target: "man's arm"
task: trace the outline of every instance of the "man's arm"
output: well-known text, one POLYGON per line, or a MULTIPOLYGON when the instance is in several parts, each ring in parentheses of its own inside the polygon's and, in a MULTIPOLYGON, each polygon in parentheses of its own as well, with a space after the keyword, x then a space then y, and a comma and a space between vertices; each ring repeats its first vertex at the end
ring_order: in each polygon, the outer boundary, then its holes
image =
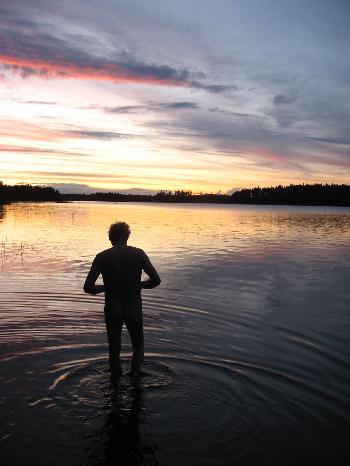
POLYGON ((96 256, 93 262, 90 270, 85 281, 84 288, 84 292, 90 294, 95 295, 101 293, 105 291, 104 286, 105 285, 96 285, 95 283, 101 272, 98 256, 96 256))
POLYGON ((141 282, 141 288, 144 289, 150 289, 154 288, 160 284, 161 280, 158 273, 155 268, 152 264, 146 253, 143 252, 144 256, 143 261, 143 265, 142 267, 144 271, 149 277, 149 279, 142 281, 141 282))

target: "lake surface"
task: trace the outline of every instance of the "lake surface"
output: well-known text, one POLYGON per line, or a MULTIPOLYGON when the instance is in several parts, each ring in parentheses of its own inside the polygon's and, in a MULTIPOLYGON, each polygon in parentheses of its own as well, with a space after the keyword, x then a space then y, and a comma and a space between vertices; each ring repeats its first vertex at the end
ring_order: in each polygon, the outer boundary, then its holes
MULTIPOLYGON (((33 465, 226 465, 349 465, 350 390, 350 208, 271 206, 184 205, 88 203, 74 203, 19 203, 0 207, 0 333, 2 342, 0 363, 1 399, 1 462, 2 466, 33 465), (117 386, 112 382, 108 371, 107 346, 103 316, 103 297, 84 295, 82 286, 95 253, 108 248, 107 229, 114 220, 128 221, 132 230, 129 244, 145 249, 161 276, 162 285, 154 290, 144 290, 145 353, 144 374, 138 383, 132 383, 125 374, 117 386)), ((125 331, 123 335, 122 364, 126 372, 129 368, 131 347, 125 331)))

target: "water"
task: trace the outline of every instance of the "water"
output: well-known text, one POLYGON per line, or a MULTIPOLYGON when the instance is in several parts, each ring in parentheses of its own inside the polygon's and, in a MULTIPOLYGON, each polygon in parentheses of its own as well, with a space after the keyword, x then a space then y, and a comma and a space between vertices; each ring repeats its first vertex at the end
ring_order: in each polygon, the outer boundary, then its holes
MULTIPOLYGON (((17 203, 0 208, 0 300, 2 349, 0 362, 2 427, 0 435, 2 465, 202 465, 349 465, 348 433, 350 417, 350 341, 349 337, 350 267, 350 208, 227 206, 88 203, 17 203), (109 246, 106 234, 109 224, 118 219, 128 222, 132 229, 130 243, 146 250, 162 278, 161 287, 143 292, 146 348, 145 373, 137 385, 124 376, 118 386, 112 383, 108 371, 106 339, 103 318, 103 297, 84 295, 82 286, 94 255, 109 246)), ((130 343, 124 332, 122 362, 126 372, 130 361, 130 343)))

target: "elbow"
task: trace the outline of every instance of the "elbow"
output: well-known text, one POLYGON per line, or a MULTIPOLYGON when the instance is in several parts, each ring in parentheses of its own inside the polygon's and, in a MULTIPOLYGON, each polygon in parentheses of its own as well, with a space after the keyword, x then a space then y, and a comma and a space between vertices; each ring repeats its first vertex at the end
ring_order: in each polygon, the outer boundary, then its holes
POLYGON ((92 290, 91 287, 85 284, 84 285, 83 289, 85 293, 90 294, 92 294, 92 290))

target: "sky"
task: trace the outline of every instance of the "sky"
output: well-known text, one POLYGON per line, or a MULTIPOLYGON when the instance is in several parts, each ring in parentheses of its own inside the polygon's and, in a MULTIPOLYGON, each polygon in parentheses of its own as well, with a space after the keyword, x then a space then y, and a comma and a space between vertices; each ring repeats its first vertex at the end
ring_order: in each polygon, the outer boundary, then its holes
POLYGON ((53 185, 66 192, 112 191, 138 190, 147 192, 182 189, 198 192, 227 192, 244 187, 286 185, 292 183, 350 183, 350 2, 346 0, 151 0, 82 0, 53 2, 46 0, 0 0, 0 180, 8 184, 25 183, 53 185))

